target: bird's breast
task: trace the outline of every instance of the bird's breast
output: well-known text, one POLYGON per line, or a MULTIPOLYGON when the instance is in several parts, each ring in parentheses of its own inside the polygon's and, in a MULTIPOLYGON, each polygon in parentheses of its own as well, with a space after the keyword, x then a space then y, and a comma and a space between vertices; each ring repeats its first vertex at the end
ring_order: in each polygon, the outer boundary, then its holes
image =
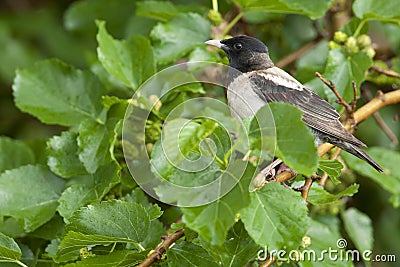
POLYGON ((244 74, 237 77, 229 84, 227 92, 227 97, 228 105, 233 116, 241 120, 250 116, 254 116, 259 109, 266 104, 264 100, 259 97, 254 91, 248 78, 244 74))

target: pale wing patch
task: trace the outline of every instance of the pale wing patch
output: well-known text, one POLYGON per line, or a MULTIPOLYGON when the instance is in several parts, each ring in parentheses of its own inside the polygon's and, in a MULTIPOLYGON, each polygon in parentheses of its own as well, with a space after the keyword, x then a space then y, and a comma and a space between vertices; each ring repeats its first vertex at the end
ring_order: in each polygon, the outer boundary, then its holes
POLYGON ((277 67, 273 67, 260 71, 253 72, 258 75, 259 75, 265 79, 277 85, 283 86, 292 89, 302 91, 304 87, 302 84, 289 74, 283 70, 277 67))
POLYGON ((271 82, 278 86, 281 86, 296 90, 302 91, 303 89, 303 85, 293 78, 291 76, 289 80, 288 77, 271 73, 265 72, 259 72, 258 75, 271 82))

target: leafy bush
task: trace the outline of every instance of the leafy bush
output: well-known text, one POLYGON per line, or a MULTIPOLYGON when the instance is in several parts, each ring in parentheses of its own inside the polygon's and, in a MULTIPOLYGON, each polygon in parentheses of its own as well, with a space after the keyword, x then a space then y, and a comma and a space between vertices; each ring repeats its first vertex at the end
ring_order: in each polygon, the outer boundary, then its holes
MULTIPOLYGON (((81 0, 64 7, 62 3, 43 2, 43 9, 9 10, 0 18, 0 41, 2 45, 0 75, 4 89, 12 83, 13 101, 19 110, 32 116, 22 115, 13 107, 7 90, 2 91, 2 118, 0 145, 0 259, 3 266, 148 266, 268 266, 274 264, 288 266, 352 266, 357 262, 369 263, 378 254, 392 255, 398 249, 399 230, 400 182, 397 166, 400 161, 399 147, 396 142, 400 129, 392 120, 399 108, 400 34, 400 12, 396 0, 314 1, 224 1, 177 3, 165 1, 81 0), (245 129, 241 129, 226 109, 223 87, 199 81, 194 77, 200 65, 207 80, 222 79, 217 65, 203 62, 228 63, 223 54, 205 45, 204 41, 213 38, 224 38, 228 35, 249 34, 265 41, 277 66, 284 68, 331 103, 346 116, 345 107, 336 103, 336 95, 315 76, 316 70, 332 83, 345 102, 352 102, 356 87, 358 110, 347 115, 360 122, 375 114, 379 125, 368 119, 355 133, 373 147, 366 151, 386 170, 379 174, 363 161, 327 146, 315 148, 312 136, 301 120, 301 113, 297 108, 279 103, 270 104, 259 112, 264 118, 272 115, 274 125, 259 125, 256 119, 245 121, 245 129), (276 155, 298 174, 285 171, 267 184, 259 169, 276 155), (327 256, 321 260, 300 259, 303 252, 312 251, 319 257, 329 249, 337 250, 336 255, 345 255, 355 249, 374 252, 361 259, 337 260, 327 256), (378 89, 384 93, 366 104, 378 89), (387 105, 392 105, 382 110, 383 121, 375 112, 387 105), (392 139, 392 148, 381 127, 392 139), (195 161, 201 169, 191 170, 195 161), (57 21, 63 13, 63 27, 57 21)), ((343 121, 349 128, 351 119, 343 121)))

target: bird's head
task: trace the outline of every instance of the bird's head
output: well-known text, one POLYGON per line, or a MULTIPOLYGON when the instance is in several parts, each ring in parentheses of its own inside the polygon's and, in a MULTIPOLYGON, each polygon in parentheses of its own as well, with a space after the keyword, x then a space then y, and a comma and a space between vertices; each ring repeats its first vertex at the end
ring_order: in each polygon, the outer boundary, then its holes
POLYGON ((230 62, 230 66, 242 72, 247 72, 257 70, 265 69, 275 66, 269 57, 268 49, 264 43, 257 39, 249 36, 241 35, 229 39, 221 40, 210 40, 204 43, 211 45, 221 48, 226 54, 230 62))

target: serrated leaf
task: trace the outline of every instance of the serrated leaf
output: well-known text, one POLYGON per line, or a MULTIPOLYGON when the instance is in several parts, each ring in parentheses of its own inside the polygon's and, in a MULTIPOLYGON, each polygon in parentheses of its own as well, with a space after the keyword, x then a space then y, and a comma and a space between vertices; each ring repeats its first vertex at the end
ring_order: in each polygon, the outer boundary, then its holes
POLYGON ((277 149, 278 157, 282 159, 288 166, 297 172, 309 176, 316 171, 318 164, 318 159, 317 150, 314 144, 314 137, 310 131, 306 126, 301 119, 302 113, 297 107, 284 103, 270 103, 269 106, 272 112, 276 127, 277 149))
POLYGON ((36 117, 44 123, 71 126, 79 124, 82 120, 89 119, 97 121, 104 121, 104 115, 103 108, 101 104, 101 96, 106 93, 106 90, 99 81, 91 72, 78 70, 56 59, 52 59, 37 62, 31 67, 18 70, 14 81, 13 88, 16 106, 23 111, 28 113, 36 117))
POLYGON ((22 253, 19 247, 15 241, 11 238, 7 236, 0 232, 0 262, 12 262, 18 260, 22 255, 22 253))
POLYGON ((195 157, 197 157, 201 141, 210 136, 218 124, 212 121, 201 124, 185 119, 178 118, 167 122, 164 127, 162 134, 161 140, 156 143, 152 151, 151 157, 152 171, 157 175, 165 179, 169 179, 176 171, 193 169, 198 170, 203 170, 213 161, 213 157, 203 154, 196 160, 190 158, 190 153, 196 153, 195 157))
POLYGON ((163 21, 165 21, 164 22, 169 20, 173 17, 178 15, 179 13, 178 9, 170 2, 164 1, 146 1, 144 2, 137 2, 137 4, 136 15, 158 20, 163 21))
POLYGON ((79 255, 79 250, 84 247, 94 246, 98 245, 109 246, 109 245, 117 242, 124 243, 129 243, 133 241, 129 239, 121 237, 117 237, 107 236, 95 234, 86 234, 78 232, 72 231, 68 231, 59 244, 56 256, 55 261, 59 263, 73 260, 77 259, 79 255))
POLYGON ((290 13, 303 14, 308 16, 313 19, 315 19, 324 15, 331 5, 333 1, 331 0, 316 1, 310 0, 303 1, 299 0, 292 1, 288 0, 255 0, 234 0, 238 5, 246 11, 253 11, 255 10, 269 12, 286 13, 290 13))
POLYGON ((206 250, 199 246, 195 244, 183 241, 175 245, 171 248, 167 250, 168 266, 171 267, 192 266, 195 267, 215 267, 219 266, 207 252, 206 250))
POLYGON ((151 32, 150 37, 156 42, 155 49, 156 61, 161 64, 165 64, 176 60, 190 52, 196 45, 204 43, 209 37, 211 26, 209 22, 200 15, 193 13, 182 13, 165 23, 160 23, 155 26, 151 32))
POLYGON ((66 231, 78 231, 84 234, 91 235, 98 235, 128 239, 135 242, 141 242, 146 238, 150 225, 150 217, 148 212, 142 205, 135 203, 118 201, 114 200, 91 205, 90 206, 82 208, 74 213, 66 227, 66 231))
POLYGON ((250 181, 253 177, 255 169, 247 163, 242 161, 235 161, 226 176, 221 179, 240 179, 233 189, 224 196, 209 204, 197 207, 192 207, 182 208, 183 215, 183 222, 190 228, 198 232, 201 237, 212 245, 222 245, 229 229, 235 222, 236 214, 249 205, 249 192, 248 188, 250 181))
POLYGON ((328 192, 321 186, 317 185, 314 183, 309 192, 308 199, 307 197, 308 202, 309 202, 314 205, 323 205, 332 203, 338 200, 342 197, 347 196, 353 196, 354 194, 358 192, 359 185, 358 184, 354 184, 348 187, 344 190, 339 193, 336 194, 332 194, 328 192))
POLYGON ((368 148, 370 149, 365 150, 377 163, 383 166, 384 172, 382 173, 378 172, 374 169, 366 162, 348 153, 344 153, 340 156, 345 160, 347 166, 358 173, 371 179, 377 183, 383 188, 392 194, 390 201, 394 207, 400 207, 400 176, 398 172, 398 165, 400 161, 400 154, 399 152, 380 147, 368 148))
POLYGON ((56 174, 62 177, 66 178, 78 175, 87 174, 86 170, 82 163, 79 159, 78 154, 77 133, 70 131, 66 131, 61 134, 61 136, 55 136, 50 139, 47 143, 48 157, 47 164, 52 171, 56 174))
POLYGON ((254 241, 261 246, 268 246, 269 249, 296 248, 301 242, 302 237, 305 235, 310 223, 310 219, 308 215, 308 210, 300 194, 284 187, 275 181, 267 184, 259 190, 250 194, 251 203, 239 213, 247 231, 254 241))
POLYGON ((242 222, 240 221, 234 225, 228 233, 227 237, 223 245, 219 246, 213 246, 203 241, 201 243, 202 247, 206 249, 213 258, 223 266, 238 267, 247 266, 248 262, 255 259, 260 248, 252 239, 248 234, 245 229, 242 222))
POLYGON ((0 173, 8 169, 12 169, 28 164, 33 164, 35 160, 35 156, 31 148, 23 142, 18 140, 14 140, 4 136, 0 136, 0 150, 3 156, 0 159, 0 173))
POLYGON ((138 35, 132 36, 129 41, 123 40, 117 40, 107 33, 104 21, 98 21, 97 23, 99 30, 97 35, 98 47, 98 58, 108 72, 115 78, 134 90, 138 88, 142 83, 156 71, 152 48, 148 39, 143 36, 138 35))
POLYGON ((85 167, 88 173, 94 174, 100 166, 107 164, 111 161, 113 157, 112 152, 110 149, 115 141, 116 127, 118 127, 118 119, 109 119, 105 124, 101 124, 95 121, 90 120, 86 120, 81 123, 78 130, 79 134, 78 139, 78 144, 79 148, 78 150, 79 158, 85 167))
POLYGON ((327 173, 330 178, 334 184, 339 184, 340 182, 337 178, 341 175, 341 171, 343 167, 343 165, 337 160, 327 160, 319 159, 319 163, 318 168, 327 173))
POLYGON ((384 20, 390 20, 394 22, 397 20, 397 24, 400 17, 400 12, 397 0, 378 1, 380 0, 355 0, 352 7, 355 15, 361 19, 371 19, 369 18, 384 20))
POLYGON ((372 251, 373 247, 373 228, 371 219, 365 214, 355 208, 350 208, 341 213, 341 215, 346 231, 356 247, 358 251, 362 252, 368 250, 372 251))
POLYGON ((112 161, 110 163, 102 166, 95 173, 91 175, 85 176, 85 183, 80 183, 74 184, 64 190, 59 200, 60 205, 58 206, 57 210, 67 223, 74 212, 81 207, 91 203, 97 201, 101 200, 109 191, 109 190, 119 182, 120 170, 119 166, 116 162, 112 161))
POLYGON ((58 199, 64 187, 64 181, 57 177, 46 168, 39 165, 27 165, 19 168, 6 171, 0 175, 0 216, 10 216, 16 219, 23 227, 25 231, 30 232, 36 229, 51 219, 56 211, 58 204, 58 199))

